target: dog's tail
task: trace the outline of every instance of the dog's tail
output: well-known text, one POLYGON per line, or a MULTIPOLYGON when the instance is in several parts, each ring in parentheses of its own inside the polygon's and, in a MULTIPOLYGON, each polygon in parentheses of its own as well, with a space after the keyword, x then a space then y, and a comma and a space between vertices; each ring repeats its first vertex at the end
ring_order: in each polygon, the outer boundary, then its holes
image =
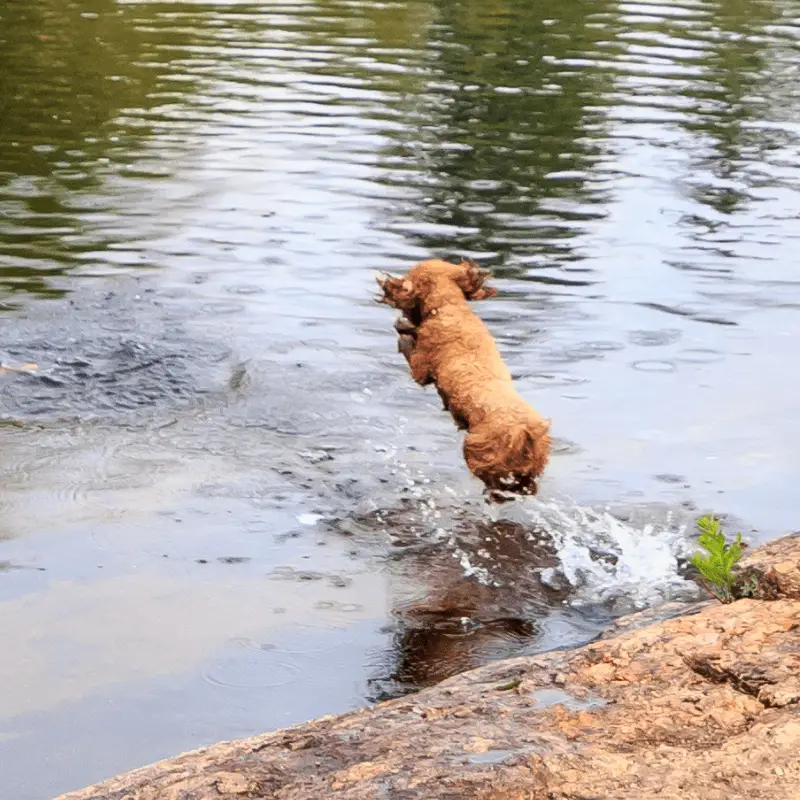
POLYGON ((543 418, 535 422, 527 421, 514 423, 499 433, 495 430, 474 430, 467 435, 464 444, 464 457, 471 472, 491 490, 505 491, 523 494, 535 494, 537 490, 536 480, 544 470, 549 460, 552 442, 551 435, 551 420, 543 418))

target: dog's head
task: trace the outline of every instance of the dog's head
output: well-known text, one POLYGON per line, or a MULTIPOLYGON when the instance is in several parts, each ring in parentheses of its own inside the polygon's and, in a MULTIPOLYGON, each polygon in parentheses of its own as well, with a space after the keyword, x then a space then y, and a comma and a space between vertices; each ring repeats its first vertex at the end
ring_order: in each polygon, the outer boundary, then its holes
POLYGON ((480 300, 497 295, 497 289, 484 285, 491 274, 488 270, 482 270, 472 262, 463 262, 457 265, 439 259, 431 259, 415 265, 404 278, 385 274, 377 278, 378 283, 383 291, 383 296, 379 298, 379 302, 385 303, 406 312, 411 312, 416 308, 419 301, 433 295, 452 300, 454 292, 457 299, 480 300))

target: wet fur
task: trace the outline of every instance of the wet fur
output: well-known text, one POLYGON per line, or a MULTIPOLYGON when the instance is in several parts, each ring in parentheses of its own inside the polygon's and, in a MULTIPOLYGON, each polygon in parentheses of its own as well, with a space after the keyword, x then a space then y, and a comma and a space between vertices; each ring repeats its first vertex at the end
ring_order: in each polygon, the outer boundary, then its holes
POLYGON ((515 390, 510 373, 485 325, 469 306, 467 301, 484 299, 495 295, 497 290, 484 285, 490 274, 469 263, 456 265, 440 260, 428 260, 415 265, 405 277, 382 276, 378 281, 384 293, 381 301, 401 310, 403 315, 395 325, 399 335, 398 348, 410 365, 412 377, 421 385, 435 384, 444 405, 459 427, 468 431, 464 444, 464 457, 470 471, 485 484, 491 500, 501 500, 503 493, 536 494, 538 478, 548 462, 551 448, 550 422, 529 405, 515 390))

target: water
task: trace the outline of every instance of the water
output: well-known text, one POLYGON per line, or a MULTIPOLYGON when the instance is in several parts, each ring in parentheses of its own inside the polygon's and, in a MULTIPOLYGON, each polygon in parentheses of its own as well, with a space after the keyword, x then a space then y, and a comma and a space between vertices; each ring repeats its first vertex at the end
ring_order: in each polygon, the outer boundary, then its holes
POLYGON ((793 497, 800 471, 795 341, 800 332, 798 58, 800 7, 795 0, 534 3, 522 2, 181 2, 37 0, 0 5, 0 362, 38 364, 38 371, 0 374, 3 461, 0 500, 0 768, 5 796, 38 800, 178 751, 291 723, 411 690, 492 659, 587 641, 613 616, 660 600, 696 596, 680 572, 694 518, 705 509, 722 513, 752 541, 763 541, 795 525, 793 497), (525 396, 554 421, 557 449, 538 500, 487 510, 459 457, 460 437, 433 394, 413 385, 395 348, 391 312, 371 302, 377 270, 401 271, 426 255, 474 257, 494 271, 501 295, 480 306, 525 396))

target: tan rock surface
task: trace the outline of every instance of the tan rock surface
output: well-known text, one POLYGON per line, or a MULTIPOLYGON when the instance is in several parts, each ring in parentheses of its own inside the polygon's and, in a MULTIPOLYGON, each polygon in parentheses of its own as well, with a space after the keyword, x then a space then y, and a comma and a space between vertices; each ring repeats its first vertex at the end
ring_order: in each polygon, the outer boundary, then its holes
POLYGON ((726 606, 713 602, 692 609, 695 613, 637 629, 635 616, 617 635, 576 650, 505 661, 462 674, 419 694, 340 716, 322 718, 297 727, 184 754, 65 796, 59 800, 198 800, 202 798, 308 800, 333 796, 350 800, 405 800, 432 798, 491 800, 740 800, 800 800, 800 536, 794 534, 753 552, 745 563, 771 583, 773 600, 745 599, 726 606))

